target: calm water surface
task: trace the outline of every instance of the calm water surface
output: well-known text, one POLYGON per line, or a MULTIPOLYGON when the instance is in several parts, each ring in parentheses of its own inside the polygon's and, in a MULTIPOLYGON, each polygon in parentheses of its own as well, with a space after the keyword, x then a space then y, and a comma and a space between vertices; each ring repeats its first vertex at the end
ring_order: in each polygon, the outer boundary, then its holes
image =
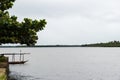
POLYGON ((21 49, 23 53, 24 52, 28 52, 32 53, 30 55, 26 55, 26 59, 30 59, 28 60, 30 61, 23 65, 10 65, 11 75, 10 73, 11 77, 17 78, 15 79, 18 80, 120 80, 120 48, 91 48, 73 47, 61 47, 63 48, 58 47, 56 48, 0 48, 0 52, 19 52, 21 49))

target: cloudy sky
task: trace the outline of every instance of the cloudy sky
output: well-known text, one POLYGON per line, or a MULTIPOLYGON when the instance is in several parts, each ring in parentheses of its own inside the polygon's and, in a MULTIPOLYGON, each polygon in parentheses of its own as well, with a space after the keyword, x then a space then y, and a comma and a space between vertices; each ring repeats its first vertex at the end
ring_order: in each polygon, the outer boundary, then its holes
POLYGON ((102 42, 106 42, 114 40, 120 40, 120 0, 16 0, 12 9, 10 9, 10 14, 18 16, 18 20, 21 21, 26 17, 34 19, 46 19, 47 23, 46 28, 38 33, 39 39, 37 44, 43 44, 41 45, 51 44, 55 44, 53 45, 60 44, 82 44, 91 43, 102 42))

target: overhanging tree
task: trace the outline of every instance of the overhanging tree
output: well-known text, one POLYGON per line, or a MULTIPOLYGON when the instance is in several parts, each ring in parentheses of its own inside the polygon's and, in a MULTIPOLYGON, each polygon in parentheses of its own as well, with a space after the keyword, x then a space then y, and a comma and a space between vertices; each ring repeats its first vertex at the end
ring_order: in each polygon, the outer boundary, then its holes
POLYGON ((6 11, 10 8, 12 8, 13 4, 14 1, 15 3, 15 0, 0 0, 0 44, 11 43, 15 43, 26 44, 27 46, 34 45, 36 44, 34 43, 36 43, 38 39, 37 32, 42 30, 44 29, 46 24, 47 24, 45 20, 46 19, 40 20, 34 20, 26 18, 23 18, 25 19, 21 22, 19 22, 18 23, 17 18, 16 16, 10 16, 8 11, 6 11))

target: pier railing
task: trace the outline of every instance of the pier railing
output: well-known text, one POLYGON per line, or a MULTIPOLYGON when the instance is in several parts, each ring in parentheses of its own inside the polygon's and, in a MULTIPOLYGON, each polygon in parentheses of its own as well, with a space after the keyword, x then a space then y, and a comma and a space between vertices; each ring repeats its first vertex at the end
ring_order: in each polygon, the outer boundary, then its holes
POLYGON ((25 58, 24 55, 29 54, 31 53, 3 53, 0 55, 8 55, 10 57, 11 55, 11 60, 9 60, 9 64, 23 64, 27 62, 28 60, 23 59, 25 58), (17 56, 17 61, 16 59, 17 56), (19 58, 18 59, 18 57, 19 57, 19 58))

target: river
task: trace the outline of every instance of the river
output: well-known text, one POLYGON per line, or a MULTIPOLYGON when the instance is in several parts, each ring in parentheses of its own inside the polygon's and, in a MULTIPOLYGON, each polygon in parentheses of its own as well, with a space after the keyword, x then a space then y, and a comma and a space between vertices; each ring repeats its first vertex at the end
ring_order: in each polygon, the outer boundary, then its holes
POLYGON ((10 77, 14 80, 120 80, 120 48, 112 48, 88 47, 48 47, 44 47, 40 48, 0 48, 0 52, 2 53, 9 52, 19 52, 20 50, 23 52, 31 53, 30 55, 26 55, 25 58, 26 60, 30 60, 26 63, 21 65, 10 65, 10 77))

